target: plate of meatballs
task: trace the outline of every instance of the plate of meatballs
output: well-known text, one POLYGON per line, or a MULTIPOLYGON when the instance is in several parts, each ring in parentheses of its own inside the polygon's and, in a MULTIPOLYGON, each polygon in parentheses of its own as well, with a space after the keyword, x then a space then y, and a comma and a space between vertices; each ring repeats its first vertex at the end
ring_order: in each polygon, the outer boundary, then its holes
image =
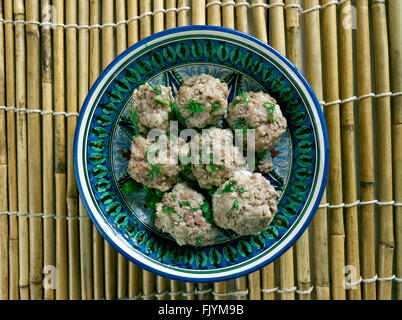
POLYGON ((225 28, 209 26, 192 26, 175 28, 155 34, 133 45, 120 55, 104 70, 91 89, 82 108, 77 125, 74 144, 75 173, 80 196, 92 221, 108 242, 131 261, 147 270, 171 279, 194 282, 222 281, 248 274, 272 262, 294 244, 308 226, 317 209, 326 185, 328 166, 328 137, 324 118, 319 102, 305 78, 287 59, 271 47, 249 35, 225 28))

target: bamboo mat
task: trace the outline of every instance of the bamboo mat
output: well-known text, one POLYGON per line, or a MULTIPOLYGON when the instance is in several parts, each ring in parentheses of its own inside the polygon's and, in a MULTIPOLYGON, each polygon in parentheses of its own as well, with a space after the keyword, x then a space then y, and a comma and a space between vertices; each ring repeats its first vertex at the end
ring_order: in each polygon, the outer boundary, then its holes
POLYGON ((0 299, 374 299, 402 299, 402 80, 402 0, 338 0, 269 0, 221 0, 177 0, 98 0, 0 0, 0 299), (93 226, 78 196, 73 169, 73 139, 77 116, 91 84, 115 56, 139 40, 159 31, 189 24, 219 25, 249 33, 266 42, 287 56, 306 76, 322 105, 326 116, 331 151, 328 185, 319 209, 307 231, 294 246, 275 262, 252 274, 231 281, 209 284, 195 284, 172 281, 142 270, 116 253, 93 226))

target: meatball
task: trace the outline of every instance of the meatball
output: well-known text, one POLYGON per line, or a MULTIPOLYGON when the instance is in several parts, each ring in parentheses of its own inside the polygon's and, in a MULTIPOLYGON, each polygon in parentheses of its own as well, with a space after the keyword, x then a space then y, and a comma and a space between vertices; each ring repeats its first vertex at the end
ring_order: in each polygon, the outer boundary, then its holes
MULTIPOLYGON (((230 127, 234 130, 239 129, 243 129, 243 133, 246 133, 245 129, 255 129, 255 150, 258 152, 263 151, 270 148, 276 144, 281 136, 286 130, 287 123, 281 112, 280 108, 275 99, 270 96, 269 94, 261 92, 248 92, 242 94, 234 99, 228 107, 228 114, 227 119, 230 127)), ((246 137, 242 140, 246 142, 246 137)))
POLYGON ((219 186, 232 176, 233 172, 240 169, 246 169, 247 165, 239 149, 233 143, 233 134, 230 129, 222 129, 213 127, 208 129, 204 129, 202 133, 194 136, 190 143, 191 153, 191 168, 201 188, 209 189, 214 186, 219 186))
POLYGON ((258 171, 262 173, 263 174, 267 174, 273 170, 273 165, 271 160, 267 158, 262 158, 258 163, 258 171))
POLYGON ((278 194, 268 181, 259 173, 251 173, 247 171, 238 171, 215 192, 212 200, 213 212, 213 219, 217 226, 235 231, 238 235, 256 235, 265 230, 272 220, 277 210, 278 194))
POLYGON ((163 194, 162 203, 156 203, 156 213, 155 226, 165 232, 170 234, 176 241, 180 245, 184 245, 203 246, 213 244, 214 240, 218 233, 218 229, 213 225, 204 217, 203 213, 209 214, 209 206, 203 195, 190 188, 185 184, 179 183, 170 192, 163 194))
POLYGON ((147 139, 140 135, 134 136, 131 148, 131 156, 128 165, 127 172, 134 180, 151 188, 155 188, 164 191, 170 189, 177 181, 178 175, 184 166, 179 161, 179 154, 184 156, 188 153, 189 147, 184 140, 172 136, 170 139, 164 132, 155 143, 151 139, 147 139))
POLYGON ((158 128, 166 131, 169 126, 169 115, 171 111, 170 105, 171 93, 171 88, 160 85, 151 85, 147 82, 134 90, 131 101, 132 103, 131 108, 132 112, 130 112, 132 120, 138 127, 139 132, 143 133, 150 129, 158 128), (133 117, 137 118, 134 121, 133 117))
POLYGON ((226 115, 227 99, 229 93, 227 84, 222 82, 218 79, 206 74, 203 74, 185 78, 175 98, 175 103, 179 111, 184 119, 187 126, 191 128, 202 128, 208 125, 215 125, 226 115))

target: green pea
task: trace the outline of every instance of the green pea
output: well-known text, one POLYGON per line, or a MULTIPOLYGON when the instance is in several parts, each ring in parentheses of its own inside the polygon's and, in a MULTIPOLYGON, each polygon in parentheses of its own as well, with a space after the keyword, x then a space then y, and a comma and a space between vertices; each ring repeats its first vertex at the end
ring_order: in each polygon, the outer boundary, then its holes
POLYGON ((123 192, 128 193, 132 193, 137 192, 139 191, 140 187, 135 181, 131 180, 126 182, 125 182, 122 187, 123 192))
POLYGON ((164 194, 165 193, 158 189, 154 189, 156 190, 154 191, 156 196, 160 198, 162 198, 164 194))
POLYGON ((160 203, 160 199, 153 197, 152 197, 147 201, 146 199, 146 203, 151 209, 156 210, 156 205, 159 201, 160 203))

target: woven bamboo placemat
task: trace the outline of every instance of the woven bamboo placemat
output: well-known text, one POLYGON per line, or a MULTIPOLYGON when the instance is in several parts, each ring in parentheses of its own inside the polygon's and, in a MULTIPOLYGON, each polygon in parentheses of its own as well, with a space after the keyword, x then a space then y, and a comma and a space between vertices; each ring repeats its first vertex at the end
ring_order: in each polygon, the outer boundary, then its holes
POLYGON ((165 0, 94 0, 0 0, 0 299, 402 299, 402 211, 401 207, 402 197, 402 1, 398 0, 269 0, 221 0, 165 0), (72 147, 75 127, 80 108, 92 83, 113 58, 129 46, 155 32, 189 24, 205 24, 223 26, 249 33, 266 42, 284 54, 305 74, 321 103, 326 116, 330 145, 330 164, 328 186, 319 209, 310 227, 292 248, 276 261, 259 271, 231 281, 207 284, 184 283, 163 278, 142 270, 119 255, 103 239, 90 221, 78 196, 73 169, 72 147))

